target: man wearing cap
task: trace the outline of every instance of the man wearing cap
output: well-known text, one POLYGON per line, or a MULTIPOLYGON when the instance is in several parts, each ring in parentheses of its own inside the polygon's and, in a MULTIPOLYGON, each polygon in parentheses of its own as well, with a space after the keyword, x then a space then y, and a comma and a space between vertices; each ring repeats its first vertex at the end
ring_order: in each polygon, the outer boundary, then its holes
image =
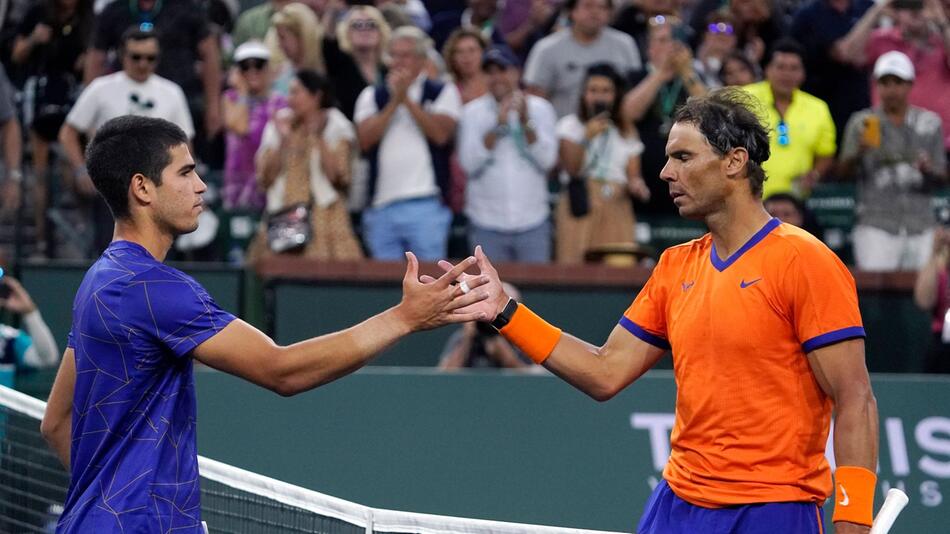
POLYGON ((857 222, 853 235, 855 260, 859 269, 874 271, 919 270, 930 257, 935 220, 930 192, 945 179, 946 161, 940 117, 935 113, 910 104, 909 96, 915 83, 915 68, 908 56, 897 50, 880 55, 875 64, 873 74, 880 105, 854 113, 847 124, 838 163, 840 174, 855 177, 858 188, 857 222))
MULTIPOLYGON (((893 8, 893 25, 879 28, 869 33, 865 39, 857 38, 863 64, 871 66, 884 54, 891 51, 900 51, 909 57, 916 71, 916 76, 909 98, 909 103, 936 112, 944 124, 950 123, 950 79, 950 23, 940 0, 894 0, 882 3, 893 8)), ((877 83, 872 83, 872 103, 880 103, 880 96, 876 94, 877 83)), ((945 130, 944 149, 950 152, 950 137, 945 130)), ((879 7, 878 12, 884 13, 879 7)))
POLYGON ((551 248, 547 174, 557 161, 556 116, 554 109, 545 99, 525 93, 519 89, 520 71, 517 59, 506 46, 490 49, 484 56, 482 66, 488 81, 489 93, 472 101, 464 107, 460 121, 459 146, 459 160, 468 177, 465 206, 465 212, 469 220, 469 240, 472 245, 480 244, 488 254, 500 261, 543 263, 551 260, 551 248))

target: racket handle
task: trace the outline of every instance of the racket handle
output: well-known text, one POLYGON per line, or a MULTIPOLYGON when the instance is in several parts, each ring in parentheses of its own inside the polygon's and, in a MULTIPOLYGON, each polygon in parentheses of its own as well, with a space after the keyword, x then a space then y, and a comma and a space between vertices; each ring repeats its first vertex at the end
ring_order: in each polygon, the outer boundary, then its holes
POLYGON ((902 490, 895 488, 891 488, 888 492, 886 498, 873 522, 870 534, 887 534, 898 516, 909 501, 908 497, 902 490))

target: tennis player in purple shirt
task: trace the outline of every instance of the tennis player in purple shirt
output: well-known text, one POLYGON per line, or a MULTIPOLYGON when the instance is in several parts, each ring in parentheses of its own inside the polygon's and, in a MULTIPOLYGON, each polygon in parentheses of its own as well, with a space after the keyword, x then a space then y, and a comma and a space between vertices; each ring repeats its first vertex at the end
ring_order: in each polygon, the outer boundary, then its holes
MULTIPOLYGON (((196 401, 193 378, 193 359, 287 396, 319 386, 359 369, 376 354, 411 332, 480 318, 457 310, 486 297, 481 290, 464 293, 453 282, 475 259, 470 258, 436 281, 420 282, 416 257, 409 253, 401 303, 351 328, 286 346, 279 346, 262 332, 218 307, 202 286, 186 274, 162 263, 176 236, 196 230, 205 185, 196 173, 186 135, 176 125, 160 119, 126 116, 109 121, 97 133, 87 149, 87 169, 97 189, 109 205, 116 222, 113 242, 87 272, 74 301, 68 345, 51 393, 41 432, 71 473, 71 481, 57 533, 202 533, 196 439, 196 401)), ((481 279, 467 285, 475 288, 487 280, 481 279)))

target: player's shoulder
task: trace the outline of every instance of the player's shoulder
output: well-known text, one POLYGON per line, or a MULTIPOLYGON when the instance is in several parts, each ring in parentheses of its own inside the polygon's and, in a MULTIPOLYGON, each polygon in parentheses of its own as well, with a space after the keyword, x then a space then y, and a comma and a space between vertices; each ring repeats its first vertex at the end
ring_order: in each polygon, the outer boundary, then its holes
POLYGON ((683 243, 669 247, 660 255, 660 263, 668 263, 673 262, 678 263, 689 260, 691 258, 700 256, 704 253, 708 253, 711 242, 711 234, 707 233, 699 237, 683 243))
POLYGON ((787 256, 789 260, 833 259, 840 262, 837 256, 828 246, 815 236, 802 228, 782 222, 772 233, 773 238, 773 249, 779 253, 787 256))
POLYGON ((132 283, 142 283, 181 284, 190 286, 199 284, 194 278, 180 270, 156 261, 152 265, 142 264, 130 281, 132 283))

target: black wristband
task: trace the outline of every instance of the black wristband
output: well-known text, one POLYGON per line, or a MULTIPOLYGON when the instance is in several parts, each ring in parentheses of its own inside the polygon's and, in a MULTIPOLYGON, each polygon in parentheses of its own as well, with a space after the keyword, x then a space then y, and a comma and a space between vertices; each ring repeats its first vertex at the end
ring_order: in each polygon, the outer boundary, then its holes
POLYGON ((518 303, 514 298, 509 298, 509 300, 505 307, 496 317, 491 323, 492 327, 499 331, 507 325, 511 320, 518 307, 518 303))

